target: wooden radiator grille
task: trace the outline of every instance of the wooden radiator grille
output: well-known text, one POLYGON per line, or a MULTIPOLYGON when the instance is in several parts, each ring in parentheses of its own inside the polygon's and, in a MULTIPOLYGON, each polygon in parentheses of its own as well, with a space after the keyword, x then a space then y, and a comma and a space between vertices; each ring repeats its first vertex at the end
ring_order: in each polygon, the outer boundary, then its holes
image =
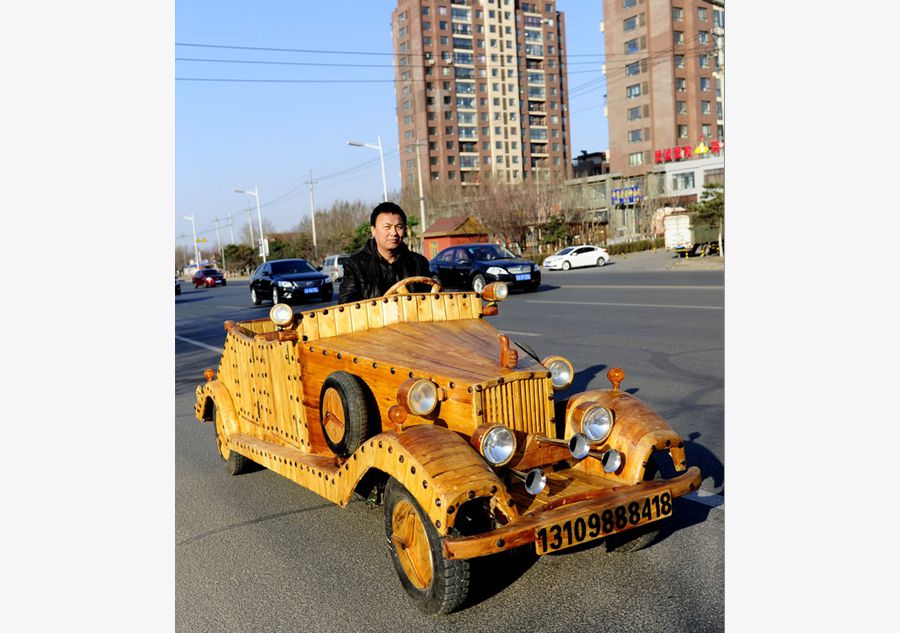
POLYGON ((542 377, 540 378, 524 378, 486 386, 481 392, 481 419, 478 423, 501 424, 514 430, 554 437, 550 420, 553 414, 552 385, 549 379, 542 377))

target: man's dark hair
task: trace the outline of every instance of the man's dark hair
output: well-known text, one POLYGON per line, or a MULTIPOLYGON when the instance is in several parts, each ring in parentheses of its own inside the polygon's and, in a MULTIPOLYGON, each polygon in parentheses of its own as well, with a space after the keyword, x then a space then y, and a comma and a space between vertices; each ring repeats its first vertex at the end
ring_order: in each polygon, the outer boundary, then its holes
POLYGON ((380 214, 395 214, 400 216, 405 226, 407 223, 407 218, 405 213, 399 205, 391 202, 382 202, 375 207, 372 212, 370 218, 370 225, 375 226, 377 218, 380 214))

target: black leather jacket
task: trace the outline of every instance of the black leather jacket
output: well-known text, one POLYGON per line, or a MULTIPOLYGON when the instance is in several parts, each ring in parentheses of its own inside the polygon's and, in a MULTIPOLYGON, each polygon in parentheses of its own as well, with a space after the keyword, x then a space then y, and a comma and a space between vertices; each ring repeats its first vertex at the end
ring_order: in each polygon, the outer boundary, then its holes
MULTIPOLYGON (((378 253, 374 238, 370 238, 359 252, 352 254, 343 266, 343 278, 340 283, 339 304, 382 296, 391 286, 403 279, 414 276, 431 276, 428 260, 423 256, 411 251, 402 242, 399 255, 391 264, 378 253)), ((415 292, 427 291, 431 288, 423 284, 417 284, 411 290, 415 292)))

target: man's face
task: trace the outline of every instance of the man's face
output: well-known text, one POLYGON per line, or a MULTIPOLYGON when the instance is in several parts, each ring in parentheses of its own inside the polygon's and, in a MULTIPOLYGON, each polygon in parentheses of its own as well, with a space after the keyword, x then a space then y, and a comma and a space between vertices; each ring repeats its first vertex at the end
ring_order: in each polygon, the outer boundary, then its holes
POLYGON ((379 249, 385 251, 393 251, 398 248, 404 237, 406 227, 400 215, 388 213, 382 213, 377 216, 375 225, 371 227, 371 232, 379 249))

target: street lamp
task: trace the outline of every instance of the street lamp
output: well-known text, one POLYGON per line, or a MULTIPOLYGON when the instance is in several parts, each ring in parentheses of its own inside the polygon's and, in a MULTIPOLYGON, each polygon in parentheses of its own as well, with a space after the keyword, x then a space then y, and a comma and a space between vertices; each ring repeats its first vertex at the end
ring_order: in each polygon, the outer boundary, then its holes
POLYGON ((192 231, 194 244, 195 258, 195 264, 199 270, 200 266, 200 256, 198 247, 194 216, 190 215, 191 216, 182 216, 182 219, 191 221, 192 227, 192 231))
POLYGON ((378 144, 376 145, 368 144, 355 141, 347 141, 348 145, 356 147, 365 147, 378 150, 380 156, 383 185, 383 201, 387 202, 387 192, 384 159, 380 135, 378 137, 378 144))
POLYGON ((264 264, 267 260, 266 257, 265 240, 262 223, 258 192, 258 185, 252 190, 235 189, 234 192, 252 195, 256 198, 256 202, 260 236, 260 251, 264 264))

